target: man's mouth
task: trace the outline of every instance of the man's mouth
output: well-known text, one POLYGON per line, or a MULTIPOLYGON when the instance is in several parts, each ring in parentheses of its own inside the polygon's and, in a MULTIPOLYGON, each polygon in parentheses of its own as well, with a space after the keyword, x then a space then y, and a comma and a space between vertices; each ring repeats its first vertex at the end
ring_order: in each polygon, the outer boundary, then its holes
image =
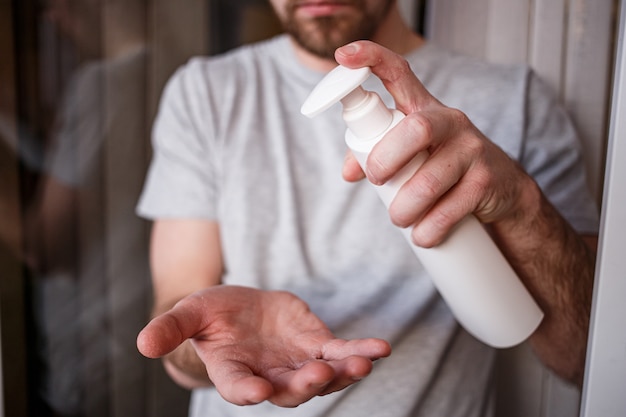
POLYGON ((319 1, 313 0, 303 0, 295 3, 294 9, 297 13, 301 13, 309 17, 320 17, 332 15, 351 6, 351 2, 339 0, 323 0, 319 1))

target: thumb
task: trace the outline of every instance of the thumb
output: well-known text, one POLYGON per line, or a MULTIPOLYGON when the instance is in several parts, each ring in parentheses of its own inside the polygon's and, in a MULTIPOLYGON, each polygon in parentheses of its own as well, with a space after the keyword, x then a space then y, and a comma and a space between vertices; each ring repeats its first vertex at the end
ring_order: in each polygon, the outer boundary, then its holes
POLYGON ((204 326, 202 316, 193 314, 191 309, 188 303, 179 303, 171 310, 153 319, 142 329, 137 338, 137 347, 140 353, 149 358, 156 358, 161 357, 171 352, 188 339, 199 333, 204 326))
POLYGON ((361 180, 365 178, 365 174, 354 156, 351 151, 347 151, 344 162, 342 173, 344 179, 349 182, 355 182, 361 180))

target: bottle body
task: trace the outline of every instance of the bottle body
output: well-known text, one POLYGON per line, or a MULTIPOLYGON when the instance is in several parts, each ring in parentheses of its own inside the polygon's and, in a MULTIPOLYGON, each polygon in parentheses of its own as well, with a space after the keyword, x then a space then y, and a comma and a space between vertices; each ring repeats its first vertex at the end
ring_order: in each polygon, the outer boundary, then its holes
MULTIPOLYGON (((433 248, 421 248, 412 243, 411 234, 412 228, 400 229, 416 255, 431 277, 435 286, 457 319, 466 330, 485 343, 493 347, 502 348, 513 346, 522 342, 537 328, 543 317, 543 313, 486 231, 474 215, 467 215, 451 232, 444 242, 433 248)), ((419 154, 389 181, 381 186, 374 186, 385 205, 389 207, 399 189, 416 171, 428 157, 427 152, 419 154)), ((346 143, 364 169, 367 157, 374 146, 384 135, 404 117, 400 111, 392 110, 393 118, 391 123, 384 132, 373 138, 364 140, 355 136, 349 129, 346 133, 346 143)))

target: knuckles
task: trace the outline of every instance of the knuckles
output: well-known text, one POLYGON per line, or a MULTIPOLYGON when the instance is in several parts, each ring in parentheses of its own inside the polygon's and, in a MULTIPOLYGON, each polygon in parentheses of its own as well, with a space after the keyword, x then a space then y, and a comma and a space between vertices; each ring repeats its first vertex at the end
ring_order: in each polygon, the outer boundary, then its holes
POLYGON ((411 68, 409 63, 404 59, 400 59, 394 66, 390 67, 390 70, 386 77, 388 81, 393 83, 410 77, 415 77, 414 73, 411 68))
MULTIPOLYGON (((432 151, 431 157, 437 158, 439 148, 448 148, 443 154, 451 155, 451 149, 458 156, 450 161, 444 161, 443 165, 452 163, 461 164, 456 171, 460 177, 453 181, 445 175, 451 170, 435 169, 419 170, 401 189, 396 199, 389 209, 390 220, 395 225, 402 228, 414 226, 412 236, 415 244, 424 247, 431 247, 440 243, 450 229, 467 214, 484 205, 486 200, 492 200, 495 194, 502 193, 502 180, 493 168, 502 165, 501 150, 487 139, 474 125, 465 113, 460 110, 439 104, 411 113, 402 121, 404 134, 411 136, 413 144, 409 145, 413 150, 426 149, 432 151), (454 187, 458 188, 454 193, 463 200, 451 206, 452 212, 447 212, 436 206, 437 201, 454 187)), ((368 162, 369 172, 380 178, 393 176, 391 165, 372 154, 368 162)), ((398 68, 397 77, 401 76, 402 69, 398 68)))
POLYGON ((424 114, 420 112, 408 114, 403 121, 407 134, 409 134, 417 141, 429 143, 433 140, 435 128, 432 121, 424 114))
POLYGON ((463 130, 469 128, 472 124, 466 114, 460 110, 455 108, 446 107, 447 114, 449 118, 453 123, 459 130, 463 130))

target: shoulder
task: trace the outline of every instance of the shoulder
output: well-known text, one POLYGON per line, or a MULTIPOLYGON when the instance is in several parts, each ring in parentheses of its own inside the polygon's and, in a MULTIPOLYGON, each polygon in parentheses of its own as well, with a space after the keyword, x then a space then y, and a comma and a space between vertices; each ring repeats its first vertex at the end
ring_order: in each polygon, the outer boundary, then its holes
POLYGON ((526 96, 527 84, 532 72, 528 66, 523 64, 513 65, 494 64, 485 60, 445 49, 434 44, 429 43, 408 58, 416 73, 432 94, 438 97, 446 104, 456 106, 470 101, 475 104, 482 101, 493 102, 512 100, 517 100, 526 96))
POLYGON ((523 144, 525 130, 529 80, 533 77, 532 72, 527 65, 504 65, 491 63, 484 60, 444 49, 434 44, 428 44, 422 49, 408 57, 415 72, 430 92, 445 105, 459 109, 465 113, 478 128, 512 156, 518 158, 523 144))
POLYGON ((250 94, 250 87, 271 77, 276 77, 281 64, 281 51, 286 47, 287 39, 281 36, 267 40, 239 47, 223 54, 212 56, 199 56, 193 57, 175 71, 167 82, 162 95, 161 101, 180 101, 203 107, 226 102, 250 94))

